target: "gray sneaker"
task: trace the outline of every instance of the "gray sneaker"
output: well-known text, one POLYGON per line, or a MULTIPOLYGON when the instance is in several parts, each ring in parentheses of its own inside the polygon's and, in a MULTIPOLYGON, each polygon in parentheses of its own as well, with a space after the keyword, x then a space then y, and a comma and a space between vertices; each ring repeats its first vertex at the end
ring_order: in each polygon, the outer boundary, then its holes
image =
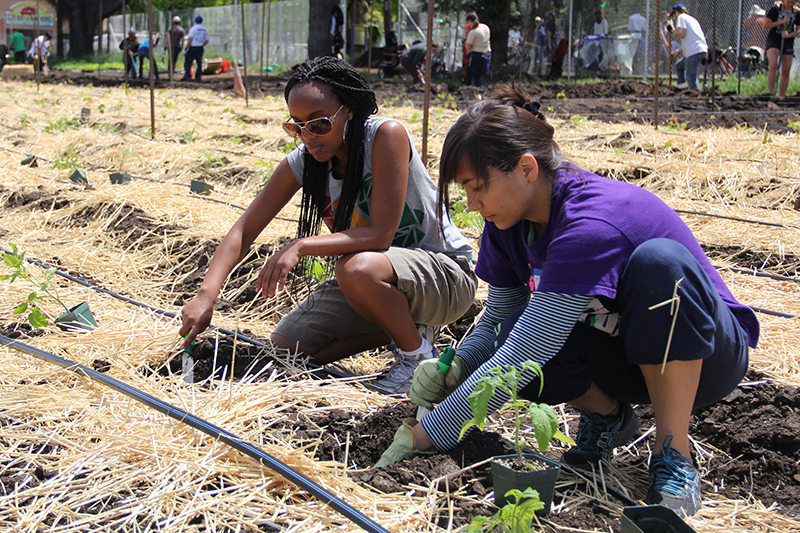
POLYGON ((375 385, 383 389, 391 394, 407 394, 410 390, 412 383, 414 371, 421 361, 428 359, 437 357, 436 347, 432 347, 432 351, 417 357, 407 355, 397 348, 393 348, 393 354, 395 358, 395 363, 389 370, 385 377, 375 382, 375 385))

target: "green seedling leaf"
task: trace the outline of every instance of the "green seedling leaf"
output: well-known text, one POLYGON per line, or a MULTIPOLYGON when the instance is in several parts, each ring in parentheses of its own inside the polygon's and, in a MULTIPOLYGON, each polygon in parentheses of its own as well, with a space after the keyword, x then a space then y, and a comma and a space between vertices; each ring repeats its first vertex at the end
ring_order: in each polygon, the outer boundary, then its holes
POLYGON ((500 410, 510 410, 514 413, 515 435, 515 446, 518 458, 522 461, 522 449, 526 441, 520 432, 523 418, 527 415, 534 426, 534 432, 540 451, 546 451, 552 438, 557 438, 565 442, 572 441, 558 430, 558 417, 551 405, 532 403, 518 397, 520 382, 526 374, 533 373, 540 381, 539 394, 543 389, 543 372, 540 366, 532 361, 524 361, 519 368, 512 365, 500 366, 491 369, 478 379, 474 389, 468 398, 473 414, 473 419, 464 422, 459 438, 463 438, 467 430, 475 426, 483 430, 488 413, 489 403, 498 388, 508 394, 509 399, 500 410))
POLYGON ((21 314, 26 312, 28 308, 28 302, 22 302, 14 309, 12 313, 16 315, 21 314))
POLYGON ((39 329, 49 326, 49 322, 45 315, 38 308, 34 308, 28 316, 28 320, 32 327, 39 329))
POLYGON ((507 492, 505 497, 513 497, 516 503, 508 503, 499 512, 501 520, 512 533, 526 533, 532 531, 532 525, 536 510, 543 509, 544 505, 540 498, 539 493, 531 488, 527 488, 524 492, 514 489, 507 492))

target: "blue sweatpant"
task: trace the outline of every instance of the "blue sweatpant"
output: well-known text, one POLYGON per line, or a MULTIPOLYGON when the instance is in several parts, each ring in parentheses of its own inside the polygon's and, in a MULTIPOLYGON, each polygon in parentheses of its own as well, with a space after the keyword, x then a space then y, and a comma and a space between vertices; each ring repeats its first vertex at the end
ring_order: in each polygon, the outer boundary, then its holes
MULTIPOLYGON (((672 298, 676 281, 681 280, 677 292, 680 302, 667 360, 704 360, 694 406, 700 407, 717 402, 734 390, 746 372, 748 364, 748 336, 720 296, 703 268, 684 246, 670 239, 654 239, 639 246, 631 256, 618 287, 616 302, 620 309, 620 335, 615 337, 582 323, 578 323, 559 352, 544 365, 544 389, 539 396, 539 381, 535 380, 520 392, 521 396, 533 401, 555 404, 571 401, 583 395, 594 381, 607 395, 620 402, 649 405, 650 399, 639 365, 661 365, 673 322, 669 304, 651 311, 650 307, 672 298)), ((523 309, 511 314, 501 325, 495 345, 500 348, 523 309)))

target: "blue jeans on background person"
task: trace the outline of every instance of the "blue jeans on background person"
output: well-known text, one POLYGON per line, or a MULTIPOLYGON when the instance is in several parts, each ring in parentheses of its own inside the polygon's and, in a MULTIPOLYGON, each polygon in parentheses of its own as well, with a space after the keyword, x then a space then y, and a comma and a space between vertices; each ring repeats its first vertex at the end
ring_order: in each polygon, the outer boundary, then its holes
POLYGON ((676 71, 678 84, 687 83, 690 89, 697 90, 697 74, 700 63, 706 58, 707 54, 704 51, 682 59, 676 64, 676 71))
POLYGON ((489 65, 488 61, 490 57, 490 53, 480 53, 472 51, 469 55, 469 63, 466 76, 464 83, 466 85, 472 85, 479 87, 482 87, 481 78, 484 74, 488 73, 489 65))
POLYGON ((195 75, 194 77, 196 81, 201 81, 202 73, 202 63, 204 47, 202 46, 192 46, 187 49, 185 55, 185 71, 183 80, 191 80, 191 72, 192 64, 196 61, 197 65, 195 69, 195 75))

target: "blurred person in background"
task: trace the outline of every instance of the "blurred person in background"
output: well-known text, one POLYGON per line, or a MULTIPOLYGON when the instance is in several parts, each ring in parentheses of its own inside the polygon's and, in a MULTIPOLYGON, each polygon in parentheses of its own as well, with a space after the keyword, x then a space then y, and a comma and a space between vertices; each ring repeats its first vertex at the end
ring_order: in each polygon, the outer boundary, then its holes
MULTIPOLYGON (((427 47, 426 43, 421 41, 415 44, 403 52, 400 57, 400 61, 401 65, 408 74, 412 76, 412 80, 411 85, 413 86, 421 81, 421 75, 420 68, 422 63, 426 61, 427 53, 427 47)), ((432 56, 438 49, 438 43, 434 42, 431 45, 432 56)))
POLYGON ((132 26, 128 30, 128 37, 121 42, 118 48, 123 51, 123 63, 125 67, 125 71, 129 78, 134 78, 137 76, 136 67, 136 60, 137 54, 140 44, 137 39, 136 31, 132 26))
POLYGON ((797 7, 794 0, 784 0, 771 7, 764 18, 763 28, 768 31, 765 48, 769 64, 768 75, 768 91, 771 96, 776 96, 776 84, 778 71, 780 67, 780 80, 777 97, 779 99, 785 98, 788 87, 794 55, 794 39, 800 32, 800 22, 797 7))
POLYGON ((195 17, 195 23, 189 31, 186 45, 183 81, 191 81, 191 70, 194 63, 196 63, 194 79, 199 82, 202 78, 203 60, 204 48, 208 43, 210 39, 208 30, 203 25, 203 17, 199 15, 195 17))
POLYGON ((672 8, 666 23, 666 28, 669 33, 677 37, 681 42, 680 50, 684 57, 676 65, 677 82, 679 87, 684 86, 697 91, 697 74, 699 66, 707 57, 708 47, 705 36, 699 21, 688 14, 688 8, 683 4, 676 4, 672 8))
MULTIPOLYGON (((143 80, 144 76, 143 73, 145 64, 147 63, 151 64, 150 68, 154 74, 156 81, 159 77, 159 73, 156 59, 154 56, 151 63, 150 52, 150 37, 148 37, 140 45, 136 54, 139 59, 139 78, 143 80)), ((160 34, 158 33, 153 34, 154 48, 159 45, 160 38, 160 34)))
POLYGON ((20 64, 25 63, 26 50, 25 39, 24 35, 20 32, 16 30, 11 37, 10 48, 14 55, 14 62, 20 64))
POLYGON ((176 15, 173 19, 171 28, 167 31, 167 38, 165 44, 165 48, 169 55, 170 62, 169 67, 169 71, 174 73, 178 58, 184 45, 185 31, 181 24, 181 18, 176 15))
POLYGON ((468 85, 474 85, 478 87, 482 87, 481 77, 489 73, 491 62, 491 46, 490 42, 491 34, 490 28, 485 24, 481 23, 477 14, 473 12, 467 15, 466 19, 470 26, 470 31, 465 44, 465 49, 469 57, 469 64, 467 68, 467 74, 463 84, 468 85))
POLYGON ((52 35, 48 30, 42 35, 38 36, 32 43, 27 55, 32 58, 35 71, 44 72, 44 68, 46 68, 48 56, 50 52, 52 35))

